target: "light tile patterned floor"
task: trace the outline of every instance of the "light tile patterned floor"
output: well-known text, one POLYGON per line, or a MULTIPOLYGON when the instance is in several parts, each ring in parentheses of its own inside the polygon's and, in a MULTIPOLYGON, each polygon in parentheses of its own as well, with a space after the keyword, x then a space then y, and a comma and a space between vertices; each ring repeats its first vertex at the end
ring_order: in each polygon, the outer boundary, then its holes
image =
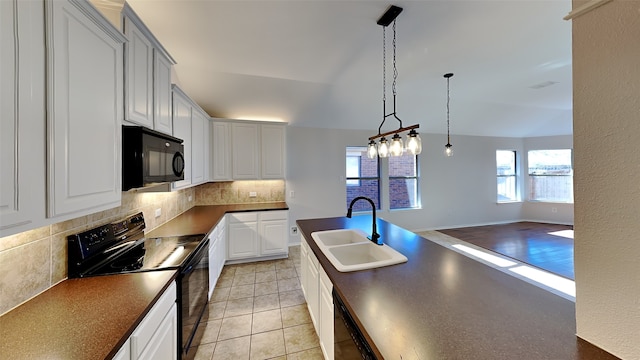
POLYGON ((302 359, 306 360, 323 359, 318 338, 313 327, 300 286, 300 246, 290 247, 289 259, 285 259, 225 266, 209 304, 209 320, 202 329, 204 333, 196 353, 196 360, 290 359, 302 359))

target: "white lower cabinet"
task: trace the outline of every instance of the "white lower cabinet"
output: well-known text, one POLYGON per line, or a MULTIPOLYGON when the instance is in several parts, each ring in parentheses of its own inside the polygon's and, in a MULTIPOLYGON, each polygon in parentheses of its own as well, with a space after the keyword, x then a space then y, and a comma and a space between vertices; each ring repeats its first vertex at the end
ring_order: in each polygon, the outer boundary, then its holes
POLYGON ((125 343, 116 354, 113 358, 113 360, 130 360, 131 358, 130 340, 128 338, 125 343))
POLYGON ((311 249, 306 242, 305 238, 301 235, 301 263, 302 277, 301 282, 302 288, 313 324, 320 341, 320 345, 325 359, 333 360, 334 356, 334 339, 333 335, 334 331, 334 309, 332 292, 333 288, 330 280, 311 249))
POLYGON ((208 298, 210 300, 226 260, 226 219, 222 218, 216 227, 214 228, 209 237, 210 242, 209 253, 209 259, 210 263, 209 270, 209 289, 208 298))
POLYGON ((130 360, 142 359, 157 360, 174 360, 178 358, 178 351, 177 336, 178 326, 176 298, 176 283, 174 282, 165 292, 146 316, 130 337, 128 341, 130 344, 130 360))
POLYGON ((330 280, 321 266, 318 267, 320 282, 319 317, 319 336, 321 349, 326 359, 334 360, 334 308, 332 292, 333 288, 330 280))
POLYGON ((252 259, 260 257, 279 256, 288 254, 288 235, 287 231, 288 217, 288 210, 279 210, 277 211, 264 211, 241 213, 232 213, 227 215, 228 223, 228 237, 227 247, 229 260, 252 259))
POLYGON ((227 217, 229 221, 228 226, 228 257, 230 260, 247 258, 253 258, 258 256, 258 215, 255 211, 248 213, 238 213, 228 214, 227 217))

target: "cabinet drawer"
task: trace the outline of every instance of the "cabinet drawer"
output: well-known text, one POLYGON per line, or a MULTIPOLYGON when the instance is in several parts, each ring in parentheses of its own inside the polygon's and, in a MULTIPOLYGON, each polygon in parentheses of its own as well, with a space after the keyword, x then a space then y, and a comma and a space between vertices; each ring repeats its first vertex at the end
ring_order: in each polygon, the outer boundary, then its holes
POLYGON ((258 213, 260 214, 260 220, 287 220, 288 215, 288 211, 266 211, 258 213))
POLYGON ((165 316, 176 302, 176 284, 174 281, 145 317, 136 329, 131 336, 131 352, 133 358, 138 358, 142 353, 165 317, 165 316))
POLYGON ((244 212, 242 213, 232 213, 227 215, 230 223, 247 222, 257 222, 258 218, 258 213, 256 212, 244 212))

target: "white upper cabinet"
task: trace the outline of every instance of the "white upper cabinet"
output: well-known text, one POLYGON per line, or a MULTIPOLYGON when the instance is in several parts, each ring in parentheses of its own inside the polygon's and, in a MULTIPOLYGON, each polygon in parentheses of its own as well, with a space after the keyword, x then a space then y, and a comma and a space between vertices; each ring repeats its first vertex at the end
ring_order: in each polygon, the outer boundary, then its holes
POLYGON ((172 63, 157 50, 154 50, 154 129, 167 134, 172 134, 171 88, 171 71, 172 63))
POLYGON ((171 68, 176 63, 173 59, 126 2, 122 11, 124 32, 130 40, 125 46, 125 120, 168 134, 173 135, 172 119, 171 76, 171 68))
POLYGON ((191 99, 176 85, 172 85, 173 99, 173 122, 174 136, 183 140, 185 164, 184 175, 184 180, 173 183, 172 189, 178 189, 203 183, 208 179, 209 165, 209 157, 208 153, 209 141, 209 116, 191 99))
POLYGON ((2 170, 0 174, 0 237, 41 226, 46 216, 45 173, 45 90, 45 80, 44 13, 42 2, 11 0, 0 2, 0 166, 2 170))
POLYGON ((45 2, 47 23, 46 36, 47 49, 51 49, 47 55, 47 109, 48 157, 47 165, 48 177, 49 217, 67 217, 82 215, 119 206, 121 199, 121 129, 123 114, 123 44, 127 39, 116 29, 88 2, 76 0, 45 2))
POLYGON ((232 124, 232 153, 233 163, 232 168, 234 180, 258 179, 260 173, 259 160, 260 162, 259 151, 260 147, 259 142, 259 125, 255 123, 248 123, 238 122, 232 124))
POLYGON ((211 166, 210 179, 214 181, 228 181, 233 179, 231 170, 232 166, 231 149, 231 123, 222 121, 213 121, 211 124, 211 166))
POLYGON ((124 31, 130 41, 125 46, 125 71, 126 75, 125 80, 125 119, 138 124, 152 129, 154 120, 153 111, 153 46, 142 31, 133 23, 130 17, 124 16, 124 31))
POLYGON ((212 136, 213 142, 213 180, 239 180, 272 179, 285 179, 286 124, 262 124, 255 122, 236 121, 231 123, 231 145, 227 145, 229 137, 225 133, 226 129, 223 122, 214 123, 214 128, 212 136), (228 167, 227 162, 231 158, 231 179, 225 177, 228 167))
POLYGON ((192 184, 199 184, 206 181, 205 175, 208 165, 205 159, 206 150, 208 143, 204 140, 207 138, 208 130, 208 116, 204 115, 200 110, 194 108, 192 111, 192 117, 191 121, 192 125, 192 131, 191 135, 192 143, 192 184))
POLYGON ((192 184, 191 172, 192 166, 192 162, 191 139, 192 135, 191 124, 192 111, 191 104, 182 91, 177 90, 174 86, 173 97, 173 122, 174 136, 183 140, 185 165, 184 168, 184 179, 173 183, 171 188, 178 189, 187 187, 192 184))
POLYGON ((286 127, 283 125, 271 125, 263 124, 261 127, 261 179, 281 179, 285 178, 285 153, 286 127))

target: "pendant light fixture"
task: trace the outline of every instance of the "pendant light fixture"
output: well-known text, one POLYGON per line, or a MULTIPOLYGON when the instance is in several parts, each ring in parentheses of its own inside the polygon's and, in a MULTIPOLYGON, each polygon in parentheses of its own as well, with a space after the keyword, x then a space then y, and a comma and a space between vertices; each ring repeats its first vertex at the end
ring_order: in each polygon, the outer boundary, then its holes
POLYGON ((451 73, 448 73, 443 76, 447 79, 447 102, 446 106, 447 124, 447 143, 445 146, 445 154, 447 157, 451 157, 453 155, 453 151, 452 146, 450 142, 450 105, 449 107, 450 99, 450 90, 449 86, 450 78, 455 74, 451 73))
POLYGON ((406 131, 410 131, 407 137, 407 151, 415 155, 420 154, 422 149, 421 140, 415 129, 419 128, 419 124, 414 125, 407 127, 403 127, 401 119, 397 116, 396 109, 396 98, 397 94, 396 87, 397 77, 398 73, 396 65, 396 17, 401 13, 403 9, 397 6, 391 5, 383 15, 378 19, 377 24, 383 26, 383 119, 379 127, 377 135, 369 137, 369 141, 367 153, 369 158, 395 156, 401 156, 405 150, 404 142, 399 134, 406 131), (392 23, 393 21, 393 82, 392 86, 393 100, 393 112, 386 114, 386 27, 392 23), (399 123, 399 129, 382 133, 382 127, 387 118, 393 116, 399 123), (385 137, 393 134, 390 144, 385 137), (376 139, 380 138, 379 144, 376 145, 376 139))

